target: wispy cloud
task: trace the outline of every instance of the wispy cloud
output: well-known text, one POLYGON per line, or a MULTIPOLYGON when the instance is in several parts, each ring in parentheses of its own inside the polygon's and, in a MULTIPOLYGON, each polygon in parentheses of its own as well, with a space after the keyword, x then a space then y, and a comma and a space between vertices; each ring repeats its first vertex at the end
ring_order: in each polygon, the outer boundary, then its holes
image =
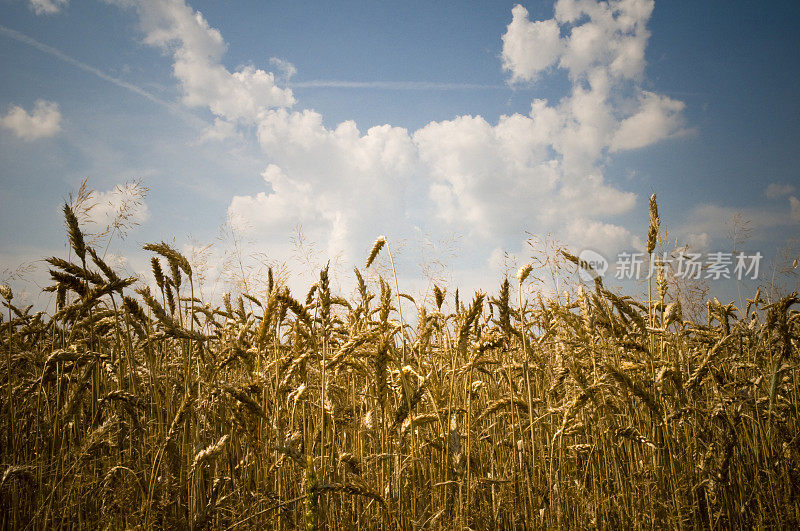
POLYGON ((506 89, 505 85, 478 84, 468 83, 452 83, 417 81, 356 81, 334 80, 310 80, 290 83, 291 88, 342 88, 365 89, 402 90, 420 91, 429 90, 449 91, 456 90, 483 90, 506 89))
POLYGON ((789 195, 793 193, 796 189, 794 185, 788 184, 775 183, 773 182, 768 185, 765 191, 766 198, 774 199, 789 195))
POLYGON ((207 123, 198 117, 186 111, 183 107, 160 98, 138 86, 107 74, 96 68, 72 57, 53 47, 38 41, 19 31, 0 25, 0 34, 35 48, 42 52, 52 56, 110 83, 139 95, 156 104, 165 108, 175 115, 187 122, 202 127, 208 127, 207 123))

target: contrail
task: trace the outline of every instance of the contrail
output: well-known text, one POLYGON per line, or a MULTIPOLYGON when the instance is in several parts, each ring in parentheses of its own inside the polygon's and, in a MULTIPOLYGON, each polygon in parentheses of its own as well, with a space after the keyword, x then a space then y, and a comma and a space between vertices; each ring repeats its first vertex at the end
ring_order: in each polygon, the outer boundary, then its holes
POLYGON ((201 119, 187 112, 179 106, 158 97, 136 85, 127 82, 111 76, 92 66, 75 59, 55 48, 40 42, 19 31, 0 25, 0 33, 19 42, 26 44, 100 78, 117 86, 128 90, 143 97, 156 104, 166 108, 172 113, 188 122, 199 126, 208 127, 207 123, 201 119))
POLYGON ((505 85, 495 85, 464 83, 451 83, 416 81, 354 81, 332 80, 310 80, 312 81, 291 82, 287 85, 291 88, 356 88, 398 90, 438 90, 442 91, 463 90, 490 90, 507 88, 505 85))
MULTIPOLYGON (((209 127, 208 123, 187 111, 180 106, 162 99, 138 86, 109 75, 98 69, 74 58, 51 46, 40 42, 25 34, 13 29, 0 25, 0 33, 12 39, 37 49, 42 52, 57 58, 97 77, 141 96, 152 102, 165 108, 175 115, 188 122, 201 127, 209 127)), ((289 88, 340 88, 415 91, 429 90, 436 91, 481 90, 494 90, 507 88, 506 85, 412 81, 355 81, 333 80, 311 80, 287 83, 289 88)))

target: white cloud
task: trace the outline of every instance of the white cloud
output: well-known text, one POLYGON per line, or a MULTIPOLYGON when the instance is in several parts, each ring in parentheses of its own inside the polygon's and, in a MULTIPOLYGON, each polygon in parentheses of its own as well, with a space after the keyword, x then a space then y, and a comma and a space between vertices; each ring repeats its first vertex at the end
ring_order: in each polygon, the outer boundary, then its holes
POLYGON ((503 67, 511 73, 510 82, 534 81, 540 73, 554 65, 566 70, 573 82, 572 95, 559 104, 560 114, 569 120, 562 129, 562 154, 585 168, 595 162, 604 149, 610 152, 640 148, 683 133, 683 103, 642 89, 639 85, 644 73, 646 44, 649 36, 646 26, 654 5, 652 0, 620 0, 598 3, 592 0, 559 0, 555 6, 555 18, 531 23, 526 9, 518 5, 512 11, 513 19, 503 37, 503 67))
POLYGON ((220 62, 226 50, 226 45, 219 31, 211 27, 200 12, 196 12, 182 0, 149 0, 136 4, 145 36, 144 42, 170 52, 173 58, 173 73, 182 86, 184 104, 195 107, 207 107, 216 115, 229 121, 254 122, 260 114, 269 108, 291 106, 295 101, 291 90, 277 87, 273 73, 248 66, 232 73, 220 62))
POLYGON ((500 248, 495 248, 489 253, 486 264, 490 272, 493 274, 494 278, 500 278, 508 274, 513 267, 509 267, 509 258, 513 258, 507 252, 500 248))
POLYGON ((215 120, 213 125, 204 128, 203 133, 198 143, 202 143, 208 141, 221 141, 236 136, 236 125, 233 123, 218 117, 215 120))
POLYGON ((765 191, 765 196, 771 199, 774 199, 788 195, 792 194, 795 190, 795 186, 788 184, 774 183, 770 183, 767 187, 765 191))
POLYGON ((555 18, 564 29, 571 28, 569 35, 564 37, 565 47, 559 65, 569 70, 571 76, 576 78, 599 66, 606 69, 616 77, 630 79, 639 79, 643 74, 645 49, 649 34, 645 26, 652 12, 654 5, 653 0, 615 0, 599 3, 592 0, 559 0, 555 7, 555 18), (576 24, 585 18, 589 19, 580 24, 576 24))
POLYGON ((683 120, 681 113, 685 106, 683 102, 649 92, 643 92, 638 112, 622 121, 611 142, 611 151, 634 149, 650 145, 664 139, 684 133, 686 131, 682 128, 683 120))
POLYGON ((522 5, 516 5, 512 10, 512 21, 509 25, 506 33, 502 36, 503 46, 502 57, 504 70, 512 72, 512 81, 531 81, 542 71, 554 64, 562 53, 563 45, 558 24, 555 20, 531 22, 528 19, 528 11, 522 5))
POLYGON ((432 122, 414 134, 421 161, 433 184, 430 196, 437 206, 440 217, 457 225, 465 225, 475 233, 488 238, 493 235, 514 233, 528 227, 555 230, 579 214, 585 216, 622 214, 633 207, 635 196, 617 190, 607 185, 598 172, 585 177, 571 170, 568 161, 551 156, 550 149, 567 151, 574 148, 564 148, 559 140, 548 139, 548 133, 569 136, 571 131, 559 130, 559 126, 548 120, 549 115, 560 113, 551 109, 542 113, 544 117, 515 115, 502 117, 494 127, 480 117, 461 117, 445 122, 432 122))
POLYGON ((407 130, 387 125, 374 127, 362 134, 352 121, 343 122, 333 130, 323 126, 321 115, 312 111, 290 112, 280 108, 265 113, 258 124, 258 137, 263 150, 270 155, 271 164, 264 173, 265 180, 270 183, 272 190, 248 197, 234 197, 228 214, 237 219, 249 219, 255 228, 272 230, 276 234, 287 235, 299 223, 314 240, 328 243, 336 240, 344 245, 338 249, 331 249, 330 255, 353 253, 358 240, 373 240, 376 233, 396 231, 396 227, 407 215, 404 197, 414 197, 412 177, 418 164, 415 148, 407 130))
POLYGON ((274 65, 277 69, 281 71, 283 75, 283 79, 284 83, 289 83, 291 79, 297 72, 296 67, 290 62, 286 60, 276 57, 270 57, 270 64, 274 65))
POLYGON ((37 15, 51 15, 59 13, 63 7, 68 6, 68 0, 29 0, 29 5, 37 15))
POLYGON ((103 261, 108 265, 115 271, 123 271, 127 268, 129 260, 126 256, 123 256, 109 252, 104 255, 103 261))
POLYGON ((286 222, 293 224, 301 222, 303 218, 308 219, 309 214, 319 215, 318 210, 311 200, 313 192, 310 184, 304 183, 298 183, 288 179, 281 168, 271 163, 262 175, 266 183, 272 187, 272 193, 259 192, 256 196, 234 196, 228 209, 229 219, 234 228, 241 231, 247 231, 255 226, 268 228, 278 226, 286 222))
MULTIPOLYGON (((529 114, 515 114, 490 121, 481 116, 463 116, 428 124, 414 132, 386 124, 361 132, 352 120, 328 128, 317 111, 289 109, 295 102, 291 90, 277 87, 274 74, 250 66, 231 74, 220 62, 227 46, 219 32, 181 0, 149 0, 137 7, 146 43, 169 51, 187 105, 208 107, 219 119, 205 135, 223 137, 230 133, 233 126, 255 124, 257 137, 267 160, 264 192, 232 198, 227 214, 234 225, 255 234, 271 234, 274 249, 300 224, 308 238, 321 243, 329 255, 341 255, 345 260, 358 262, 377 234, 387 233, 391 239, 409 237, 415 225, 434 232, 457 230, 470 236, 469 243, 474 249, 518 246, 526 231, 542 234, 550 233, 570 244, 611 252, 641 243, 631 232, 609 219, 632 210, 637 195, 616 188, 603 177, 602 163, 609 152, 646 146, 681 132, 683 103, 642 89, 645 47, 649 34, 645 27, 654 3, 648 0, 622 0, 607 2, 559 0, 553 19, 531 22, 526 9, 516 6, 503 41, 502 60, 512 82, 532 81, 552 67, 567 70, 572 90, 556 104, 541 99, 533 100, 529 114)), ((287 81, 295 71, 290 62, 271 60, 287 81)))
POLYGON ((538 74, 555 64, 567 70, 572 78, 577 79, 585 76, 599 66, 618 79, 639 79, 643 74, 645 63, 645 49, 649 34, 645 26, 655 6, 653 0, 615 0, 599 3, 592 0, 559 0, 555 6, 555 18, 531 22, 528 17, 528 11, 519 4, 512 9, 512 21, 503 37, 503 67, 512 73, 511 81, 534 81, 538 74))
POLYGON ((12 131, 17 137, 27 141, 54 136, 61 130, 61 115, 57 103, 43 100, 36 100, 32 113, 30 113, 18 105, 12 105, 7 113, 0 117, 0 125, 12 131))
POLYGON ((621 249, 636 248, 642 248, 641 242, 629 232, 626 228, 585 218, 576 218, 566 225, 565 235, 566 241, 572 245, 576 251, 580 249, 592 249, 605 256, 611 256, 621 249))

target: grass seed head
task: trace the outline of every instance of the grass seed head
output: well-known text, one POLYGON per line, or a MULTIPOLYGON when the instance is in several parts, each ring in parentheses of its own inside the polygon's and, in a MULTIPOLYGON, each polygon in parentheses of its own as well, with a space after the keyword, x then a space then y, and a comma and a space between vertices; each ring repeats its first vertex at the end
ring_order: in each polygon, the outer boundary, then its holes
POLYGON ((366 268, 369 268, 376 258, 383 247, 386 243, 386 236, 379 236, 374 243, 366 262, 366 268))

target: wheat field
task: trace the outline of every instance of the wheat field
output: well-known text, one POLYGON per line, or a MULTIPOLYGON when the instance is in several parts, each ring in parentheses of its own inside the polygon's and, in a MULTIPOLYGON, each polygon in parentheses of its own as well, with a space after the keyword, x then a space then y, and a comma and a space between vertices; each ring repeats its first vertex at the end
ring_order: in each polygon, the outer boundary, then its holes
MULTIPOLYGON (((800 528, 800 449, 797 376, 800 317, 797 294, 769 299, 757 291, 743 309, 708 300, 704 317, 690 318, 681 297, 659 276, 643 301, 608 290, 601 281, 554 296, 522 297, 532 267, 523 267, 516 278, 502 280, 495 295, 463 297, 436 287, 429 302, 400 293, 396 275, 368 283, 357 268, 358 293, 348 300, 333 292, 327 268, 304 295, 293 294, 269 273, 265 294, 230 294, 215 308, 196 297, 191 262, 164 242, 144 246, 152 255, 152 279, 120 278, 85 239, 71 207, 64 206, 71 250, 66 258, 48 258, 56 307, 50 314, 17 307, 10 288, 2 286, 0 473, 0 511, 3 529, 385 529, 800 528), (416 315, 403 315, 399 309, 416 308, 416 315)), ((385 238, 378 238, 365 267, 391 250, 385 238)), ((659 229, 654 200, 647 250, 652 254, 659 229)), ((565 251, 565 262, 588 267, 565 251)))

